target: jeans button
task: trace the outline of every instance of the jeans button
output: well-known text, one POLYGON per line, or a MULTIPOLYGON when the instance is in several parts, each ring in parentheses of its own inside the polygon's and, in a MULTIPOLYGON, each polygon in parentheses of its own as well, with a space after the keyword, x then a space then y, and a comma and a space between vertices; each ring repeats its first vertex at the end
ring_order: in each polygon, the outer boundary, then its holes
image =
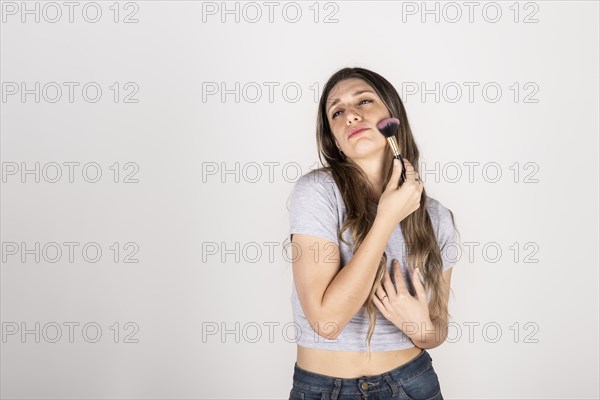
POLYGON ((367 390, 369 388, 369 384, 367 382, 363 382, 361 383, 361 387, 363 390, 367 390))

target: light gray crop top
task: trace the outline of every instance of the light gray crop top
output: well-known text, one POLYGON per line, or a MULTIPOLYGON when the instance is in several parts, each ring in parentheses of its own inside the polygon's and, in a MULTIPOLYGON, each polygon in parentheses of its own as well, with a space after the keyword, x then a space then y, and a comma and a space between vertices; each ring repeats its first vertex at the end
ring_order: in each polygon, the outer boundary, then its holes
MULTIPOLYGON (((343 237, 350 245, 338 241, 337 232, 345 219, 345 206, 340 191, 329 172, 318 169, 306 173, 295 184, 290 195, 290 223, 289 234, 304 234, 321 237, 339 245, 341 266, 345 266, 352 256, 352 240, 349 228, 343 233, 343 237)), ((308 323, 301 306, 294 283, 291 298, 293 317, 296 329, 296 343, 304 347, 342 351, 367 351, 366 339, 369 325, 369 318, 363 306, 343 329, 336 339, 326 339, 316 334, 308 323)), ((427 196, 426 204, 441 251, 444 271, 452 267, 456 262, 460 253, 456 233, 453 226, 449 210, 436 200, 427 196)), ((375 328, 371 341, 371 352, 399 350, 414 347, 412 340, 386 318, 376 309, 376 321, 375 328)), ((392 261, 395 257, 400 260, 402 272, 405 273, 406 255, 406 244, 399 224, 395 229, 385 249, 387 256, 387 270, 391 271, 392 261)))

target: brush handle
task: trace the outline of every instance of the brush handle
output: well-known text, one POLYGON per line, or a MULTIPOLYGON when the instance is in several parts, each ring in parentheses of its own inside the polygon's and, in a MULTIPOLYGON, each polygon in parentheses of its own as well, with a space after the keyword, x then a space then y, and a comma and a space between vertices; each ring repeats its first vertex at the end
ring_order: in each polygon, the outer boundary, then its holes
POLYGON ((406 170, 402 157, 400 153, 398 144, 395 136, 389 136, 391 137, 387 137, 387 141, 391 150, 394 155, 395 158, 399 160, 402 167, 401 177, 401 181, 400 185, 406 181, 406 170))
POLYGON ((393 156, 400 161, 402 167, 401 178, 403 184, 406 180, 406 170, 402 157, 400 153, 396 154, 398 155, 393 156))

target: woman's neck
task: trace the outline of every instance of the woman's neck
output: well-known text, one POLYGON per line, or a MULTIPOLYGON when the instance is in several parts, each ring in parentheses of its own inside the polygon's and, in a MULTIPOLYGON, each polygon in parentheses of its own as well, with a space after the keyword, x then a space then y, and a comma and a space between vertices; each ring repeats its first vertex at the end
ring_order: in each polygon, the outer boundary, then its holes
POLYGON ((356 162, 366 175, 375 192, 370 196, 369 196, 372 201, 378 203, 380 197, 383 190, 383 180, 384 180, 382 171, 384 163, 384 157, 388 154, 382 151, 381 156, 376 158, 362 159, 357 160, 356 162))

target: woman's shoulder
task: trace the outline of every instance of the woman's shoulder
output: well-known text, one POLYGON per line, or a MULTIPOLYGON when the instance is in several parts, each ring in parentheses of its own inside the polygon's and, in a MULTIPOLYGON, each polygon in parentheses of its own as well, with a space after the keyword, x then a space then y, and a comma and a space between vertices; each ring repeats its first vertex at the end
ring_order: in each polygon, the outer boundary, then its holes
POLYGON ((430 215, 430 217, 434 223, 447 218, 452 212, 446 207, 438 200, 427 195, 426 197, 425 205, 430 215))
POLYGON ((454 216, 451 210, 439 201, 426 195, 426 205, 434 230, 440 235, 448 235, 455 229, 455 225, 454 216))
POLYGON ((425 197, 425 204, 428 210, 431 211, 437 211, 437 207, 442 204, 436 199, 427 195, 425 197))
POLYGON ((331 172, 325 169, 319 168, 310 171, 301 176, 294 185, 291 192, 291 200, 292 204, 302 204, 307 207, 311 207, 318 204, 322 206, 327 205, 333 209, 340 206, 341 196, 332 176, 331 172))
POLYGON ((296 182, 296 186, 300 186, 321 187, 326 189, 333 190, 336 184, 335 183, 332 173, 330 169, 321 167, 316 169, 311 170, 300 177, 296 182))

